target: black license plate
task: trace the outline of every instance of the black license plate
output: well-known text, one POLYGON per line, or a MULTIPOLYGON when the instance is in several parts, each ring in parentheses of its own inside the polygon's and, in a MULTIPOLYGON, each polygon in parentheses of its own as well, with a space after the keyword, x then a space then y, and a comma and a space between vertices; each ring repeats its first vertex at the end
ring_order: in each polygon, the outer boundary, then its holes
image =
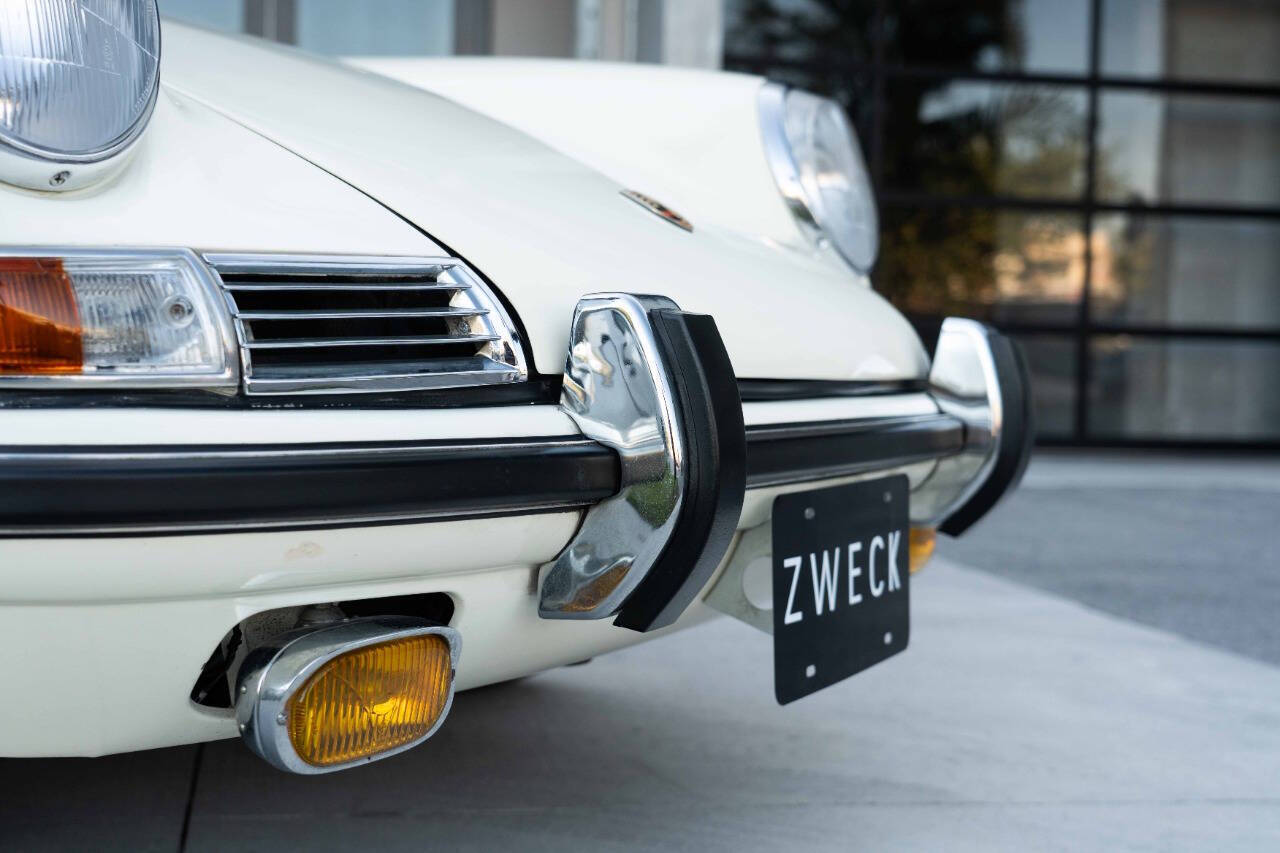
POLYGON ((774 500, 772 521, 775 687, 777 701, 783 705, 840 681, 906 649, 909 637, 908 480, 904 474, 819 490, 782 495, 774 500))

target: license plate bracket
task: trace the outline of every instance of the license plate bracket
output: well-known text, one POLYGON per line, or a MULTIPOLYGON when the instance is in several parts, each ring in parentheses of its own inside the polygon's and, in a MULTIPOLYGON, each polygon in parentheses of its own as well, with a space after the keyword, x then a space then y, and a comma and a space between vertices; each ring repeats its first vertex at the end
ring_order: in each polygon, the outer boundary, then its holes
POLYGON ((905 474, 817 490, 782 495, 774 500, 772 518, 775 690, 777 701, 783 705, 840 681, 906 649, 909 638, 909 487, 905 474))

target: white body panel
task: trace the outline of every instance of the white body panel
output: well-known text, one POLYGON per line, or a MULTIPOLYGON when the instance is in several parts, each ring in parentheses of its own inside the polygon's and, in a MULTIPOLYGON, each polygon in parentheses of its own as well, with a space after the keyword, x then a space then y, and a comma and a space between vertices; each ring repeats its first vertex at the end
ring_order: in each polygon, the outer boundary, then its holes
MULTIPOLYGON (((469 57, 452 59, 358 57, 346 62, 443 96, 525 132, 629 188, 652 195, 698 225, 709 224, 765 238, 799 252, 814 251, 782 199, 766 161, 756 100, 764 80, 754 76, 639 64, 469 57)), ((833 254, 822 255, 847 274, 844 262, 833 254)))
MULTIPOLYGON (((457 686, 466 689, 570 663, 676 630, 713 614, 698 600, 671 629, 644 635, 600 621, 553 621, 537 617, 538 572, 574 536, 581 514, 561 512, 526 516, 333 529, 139 537, 0 539, 0 674, 41 702, 38 726, 23 702, 0 703, 0 756, 94 755, 236 736, 232 716, 193 705, 188 695, 212 649, 233 625, 262 610, 320 602, 436 592, 449 593, 457 606, 452 624, 464 637, 457 686)), ((747 423, 882 417, 887 413, 928 414, 938 409, 927 395, 745 404, 747 423)), ((134 429, 133 441, 151 441, 164 432, 150 421, 155 411, 66 413, 47 409, 0 413, 0 431, 16 413, 28 422, 13 433, 19 445, 33 437, 33 419, 42 418, 51 442, 85 443, 65 423, 105 426, 103 442, 134 429)), ((355 424, 349 411, 220 412, 210 423, 232 424, 242 416, 270 415, 262 440, 303 443, 344 439, 355 424)), ((402 412, 363 412, 363 434, 390 438, 465 437, 481 426, 475 412, 415 412, 420 424, 407 422, 402 412)), ((739 530, 766 523, 776 494, 814 487, 806 483, 748 491, 739 530)), ((558 434, 567 417, 552 407, 523 407, 532 430, 520 434, 558 434)), ((900 469, 916 486, 933 469, 930 461, 900 469)), ((490 420, 510 424, 514 413, 489 408, 490 420)))
POLYGON ((533 362, 542 373, 561 373, 572 309, 583 294, 605 290, 667 295, 689 311, 713 314, 739 376, 831 380, 892 380, 922 378, 929 362, 913 329, 886 301, 862 285, 852 272, 814 254, 781 245, 774 237, 695 222, 693 234, 677 228, 619 195, 622 185, 512 128, 449 101, 376 75, 301 55, 172 25, 166 29, 165 84, 213 107, 360 189, 421 228, 488 277, 512 303, 527 329, 533 362), (830 326, 814 333, 819 317, 830 326))
MULTIPOLYGON (((203 251, 463 256, 510 300, 528 332, 529 354, 542 374, 562 372, 572 310, 582 295, 599 290, 661 294, 715 318, 740 378, 901 380, 924 378, 929 362, 910 324, 848 268, 804 243, 778 198, 760 154, 753 77, 653 72, 651 95, 642 72, 603 67, 596 82, 550 65, 537 84, 502 86, 520 67, 465 63, 439 90, 537 135, 542 141, 453 101, 388 79, 277 49, 167 24, 160 96, 151 125, 128 168, 99 187, 56 195, 0 187, 0 240, 11 246, 181 246, 203 251), (695 221, 689 234, 618 195, 624 187, 659 196, 695 221), (519 103, 532 86, 559 88, 560 131, 519 103), (686 125, 681 134, 660 124, 664 99, 686 125), (589 108, 570 122, 565 97, 582 100, 589 108), (634 110, 607 103, 614 90, 630 97, 634 110)), ((648 637, 599 621, 549 621, 537 616, 538 571, 571 540, 581 517, 576 511, 523 516, 316 530, 184 535, 0 539, 0 677, 36 702, 0 702, 0 755, 92 755, 235 735, 233 719, 195 706, 187 697, 204 663, 226 631, 253 613, 284 606, 427 592, 447 592, 458 605, 453 624, 464 636, 458 683, 463 689, 579 660, 648 637)), ((491 438, 576 434, 574 423, 554 405, 427 409, 269 409, 128 407, 5 408, 0 400, 0 446, 117 445, 218 445, 491 438)), ((936 412, 928 395, 747 404, 748 425, 936 412)), ((749 492, 740 528, 766 523, 775 488, 749 492)), ((695 602, 676 627, 707 615, 695 602)), ((918 484, 934 463, 906 470, 918 484)))
POLYGON ((151 123, 127 169, 106 184, 70 193, 38 193, 0 186, 0 239, 5 245, 124 246, 177 246, 205 251, 328 252, 440 255, 440 247, 362 194, 285 151, 278 146, 167 87, 162 87, 151 123))

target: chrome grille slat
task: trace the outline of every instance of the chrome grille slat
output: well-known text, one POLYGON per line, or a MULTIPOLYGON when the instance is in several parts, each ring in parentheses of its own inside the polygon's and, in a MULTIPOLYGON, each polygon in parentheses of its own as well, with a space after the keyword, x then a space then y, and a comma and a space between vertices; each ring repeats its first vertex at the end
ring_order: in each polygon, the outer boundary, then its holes
POLYGON ((499 335, 469 335, 465 336, 380 337, 372 338, 336 338, 292 339, 268 341, 246 341, 244 345, 246 349, 278 349, 328 347, 405 345, 410 346, 426 346, 456 343, 482 343, 499 340, 499 335))
POLYGON ((404 275, 434 275, 463 265, 458 259, 446 258, 375 256, 283 255, 206 253, 203 258, 223 275, 272 275, 281 273, 296 276, 339 274, 346 276, 362 276, 373 277, 381 274, 404 275))
POLYGON ((526 381, 528 374, 518 336, 504 309, 482 281, 456 258, 314 255, 239 255, 214 253, 203 255, 218 277, 235 322, 246 394, 344 394, 435 390, 526 381))
POLYGON ((246 311, 238 312, 236 318, 240 320, 275 320, 282 321, 340 319, 419 318, 457 318, 479 316, 489 313, 483 309, 442 308, 438 309, 338 310, 320 310, 314 311, 300 310, 246 311))
POLYGON ((423 283, 411 280, 404 283, 366 283, 354 282, 346 283, 310 282, 237 282, 224 285, 226 289, 233 292, 246 291, 451 291, 469 289, 471 284, 463 283, 423 283))

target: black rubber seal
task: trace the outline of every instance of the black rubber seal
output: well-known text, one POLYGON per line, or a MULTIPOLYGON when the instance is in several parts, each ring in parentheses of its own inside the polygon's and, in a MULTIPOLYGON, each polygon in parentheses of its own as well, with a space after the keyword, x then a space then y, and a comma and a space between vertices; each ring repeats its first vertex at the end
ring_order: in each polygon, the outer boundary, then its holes
POLYGON ((649 317, 680 411, 685 451, 685 479, 682 506, 670 538, 661 556, 621 607, 614 624, 637 631, 651 631, 671 624, 681 615, 710 578, 731 544, 744 500, 746 481, 746 443, 741 402, 731 363, 713 319, 709 315, 690 314, 671 309, 650 310, 649 317))

